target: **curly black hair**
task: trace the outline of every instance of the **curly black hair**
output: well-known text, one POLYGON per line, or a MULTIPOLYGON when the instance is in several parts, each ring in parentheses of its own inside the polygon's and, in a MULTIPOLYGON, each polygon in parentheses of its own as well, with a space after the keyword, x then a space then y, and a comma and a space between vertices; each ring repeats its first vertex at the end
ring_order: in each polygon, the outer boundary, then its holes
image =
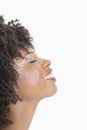
POLYGON ((18 57, 23 58, 21 53, 20 50, 20 49, 25 51, 28 52, 28 48, 33 48, 34 50, 34 47, 32 43, 33 39, 30 35, 29 31, 23 26, 20 24, 18 19, 14 20, 12 20, 6 24, 5 25, 3 16, 0 16, 0 127, 5 127, 9 125, 13 124, 13 122, 7 118, 7 114, 11 111, 9 105, 12 104, 16 104, 18 100, 19 101, 22 101, 20 97, 16 94, 14 86, 18 88, 17 81, 19 75, 16 70, 15 71, 14 64, 15 64, 13 59, 18 57))

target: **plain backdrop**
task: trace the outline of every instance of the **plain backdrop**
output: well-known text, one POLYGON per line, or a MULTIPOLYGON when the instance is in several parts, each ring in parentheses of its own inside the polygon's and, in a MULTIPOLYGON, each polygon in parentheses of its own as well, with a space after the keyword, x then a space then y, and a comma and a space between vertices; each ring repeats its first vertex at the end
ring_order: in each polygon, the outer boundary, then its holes
POLYGON ((18 18, 23 25, 27 28, 28 28, 34 40, 34 44, 36 49, 36 51, 39 57, 50 59, 52 63, 51 67, 53 70, 53 75, 56 76, 57 80, 58 92, 53 96, 49 98, 47 98, 41 101, 38 106, 31 125, 30 130, 83 130, 87 130, 87 5, 86 0, 0 0, 0 14, 2 14, 6 20, 7 21, 9 20, 18 18))

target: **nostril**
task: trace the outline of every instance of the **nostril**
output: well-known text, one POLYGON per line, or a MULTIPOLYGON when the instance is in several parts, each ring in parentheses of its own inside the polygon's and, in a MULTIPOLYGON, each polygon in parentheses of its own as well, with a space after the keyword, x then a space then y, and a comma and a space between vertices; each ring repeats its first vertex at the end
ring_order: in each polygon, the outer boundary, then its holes
POLYGON ((51 65, 51 61, 49 60, 44 60, 43 66, 44 68, 51 65))

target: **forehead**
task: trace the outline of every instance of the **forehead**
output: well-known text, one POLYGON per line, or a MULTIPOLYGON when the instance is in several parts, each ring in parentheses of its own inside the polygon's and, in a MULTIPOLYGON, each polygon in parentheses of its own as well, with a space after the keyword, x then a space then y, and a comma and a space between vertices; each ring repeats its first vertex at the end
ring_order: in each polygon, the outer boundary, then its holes
POLYGON ((20 50, 21 53, 24 58, 27 54, 32 52, 35 53, 34 49, 32 48, 28 48, 28 52, 24 51, 25 50, 20 50))

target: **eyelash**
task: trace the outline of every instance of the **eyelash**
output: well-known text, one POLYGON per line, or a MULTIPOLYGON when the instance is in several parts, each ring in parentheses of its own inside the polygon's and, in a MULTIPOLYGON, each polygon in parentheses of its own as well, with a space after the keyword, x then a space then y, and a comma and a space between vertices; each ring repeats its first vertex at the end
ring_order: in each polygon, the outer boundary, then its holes
POLYGON ((36 59, 32 60, 27 63, 32 63, 36 62, 36 59))

